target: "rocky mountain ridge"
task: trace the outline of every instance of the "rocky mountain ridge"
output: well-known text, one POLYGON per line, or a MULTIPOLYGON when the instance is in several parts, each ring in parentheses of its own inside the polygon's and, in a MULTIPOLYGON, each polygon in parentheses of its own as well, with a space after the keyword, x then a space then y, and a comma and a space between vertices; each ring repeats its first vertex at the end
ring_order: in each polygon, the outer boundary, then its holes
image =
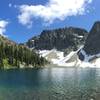
POLYGON ((96 22, 95 22, 92 28, 89 33, 89 35, 88 35, 86 40, 83 46, 79 46, 81 47, 79 48, 75 51, 70 51, 70 53, 68 55, 64 56, 63 57, 63 52, 59 51, 58 51, 54 49, 47 51, 45 51, 45 56, 44 53, 44 51, 39 51, 43 53, 41 54, 44 55, 44 56, 47 60, 49 60, 54 64, 59 65, 57 66, 72 67, 94 67, 92 68, 97 67, 99 67, 100 65, 100 21, 96 22))
POLYGON ((69 49, 69 51, 72 50, 76 50, 81 46, 79 45, 83 45, 84 44, 88 34, 88 32, 84 29, 72 27, 68 27, 70 28, 63 28, 51 30, 46 30, 42 31, 42 33, 41 34, 30 39, 28 41, 26 44, 29 48, 33 48, 37 50, 49 50, 56 49, 61 51, 64 50, 68 51, 69 49))
POLYGON ((74 67, 72 66, 79 67, 92 67, 98 67, 100 63, 100 21, 96 21, 98 22, 95 22, 92 28, 89 33, 86 30, 78 28, 73 27, 56 29, 52 30, 45 30, 39 35, 32 38, 28 40, 28 42, 23 45, 24 44, 17 44, 14 42, 9 40, 4 37, 0 36, 0 58, 0 63, 3 62, 2 64, 4 63, 8 64, 9 62, 13 64, 12 65, 16 63, 17 65, 16 61, 20 62, 20 63, 24 61, 28 64, 33 63, 33 65, 36 64, 41 64, 44 60, 43 58, 41 59, 38 57, 44 57, 45 58, 53 64, 58 65, 56 66, 74 67), (16 50, 18 50, 19 60, 16 57, 16 50), (63 54, 67 51, 66 55, 63 54), (31 54, 33 58, 32 60, 31 58, 31 54), (34 50, 36 50, 36 52, 35 54, 34 50), (36 54, 37 53, 41 54, 40 55, 36 54), (7 49, 8 51, 5 50, 7 49), (13 56, 11 55, 14 54, 13 56), (21 57, 19 56, 22 55, 21 57), (22 58, 24 57, 25 59, 22 58), (13 47, 14 49, 12 49, 13 47), (14 50, 14 52, 12 51, 14 50), (27 56, 27 60, 26 58, 27 56), (13 61, 12 59, 13 57, 13 61), (34 58, 34 62, 33 60, 34 58), (33 55, 32 53, 33 52, 33 55), (38 61, 40 62, 37 62, 38 61))

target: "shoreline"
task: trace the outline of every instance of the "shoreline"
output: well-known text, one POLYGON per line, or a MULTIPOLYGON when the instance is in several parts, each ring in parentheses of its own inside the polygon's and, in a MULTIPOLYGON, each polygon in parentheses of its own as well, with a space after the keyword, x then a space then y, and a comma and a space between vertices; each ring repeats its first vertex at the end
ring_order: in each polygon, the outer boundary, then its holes
POLYGON ((68 66, 70 67, 66 66, 59 66, 55 64, 48 64, 40 67, 34 68, 36 67, 27 67, 19 68, 15 67, 7 68, 0 69, 1 70, 30 70, 37 69, 35 70, 44 69, 57 68, 69 68, 82 69, 88 69, 89 68, 93 69, 97 68, 95 69, 100 69, 100 67, 81 67, 80 66, 78 67, 79 66, 75 67, 77 66, 73 67, 68 66))

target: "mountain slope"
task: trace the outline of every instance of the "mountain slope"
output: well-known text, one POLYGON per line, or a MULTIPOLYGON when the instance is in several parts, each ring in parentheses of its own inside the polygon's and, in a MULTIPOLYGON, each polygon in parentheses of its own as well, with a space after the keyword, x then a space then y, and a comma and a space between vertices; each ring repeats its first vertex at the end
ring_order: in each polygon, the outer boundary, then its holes
POLYGON ((87 38, 84 48, 84 49, 86 52, 86 53, 91 55, 95 54, 100 53, 100 21, 96 21, 98 22, 95 22, 90 32, 88 33, 90 33, 88 37, 87 38))
POLYGON ((85 43, 84 46, 82 46, 75 51, 70 52, 67 56, 62 56, 62 54, 61 51, 58 55, 58 51, 53 50, 51 55, 51 51, 50 51, 46 54, 45 58, 48 60, 49 57, 51 61, 54 65, 55 64, 59 66, 71 67, 75 66, 74 67, 98 67, 100 68, 100 22, 98 21, 99 22, 95 22, 91 30, 90 31, 85 43), (56 56, 52 56, 52 54, 54 55, 56 56), (60 53, 61 55, 59 55, 60 53))
POLYGON ((6 38, 2 36, 0 36, 0 67, 1 69, 5 68, 3 69, 8 68, 8 69, 11 68, 17 68, 24 67, 22 68, 29 67, 40 67, 46 63, 46 60, 42 57, 41 57, 33 51, 32 51, 28 48, 25 46, 16 44, 16 43, 10 40, 9 40, 6 38))
POLYGON ((77 28, 71 27, 67 28, 63 28, 51 30, 45 30, 38 36, 36 36, 28 40, 29 41, 25 44, 30 48, 34 48, 38 50, 50 50, 55 48, 56 49, 61 51, 64 50, 69 49, 66 51, 71 50, 77 50, 77 48, 81 45, 83 45, 85 41, 88 34, 88 32, 84 29, 77 28))
POLYGON ((76 52, 77 55, 74 61, 75 63, 76 61, 76 66, 85 67, 100 67, 100 21, 96 21, 98 22, 95 22, 91 30, 90 31, 85 43, 85 44, 82 48, 77 51, 76 52))

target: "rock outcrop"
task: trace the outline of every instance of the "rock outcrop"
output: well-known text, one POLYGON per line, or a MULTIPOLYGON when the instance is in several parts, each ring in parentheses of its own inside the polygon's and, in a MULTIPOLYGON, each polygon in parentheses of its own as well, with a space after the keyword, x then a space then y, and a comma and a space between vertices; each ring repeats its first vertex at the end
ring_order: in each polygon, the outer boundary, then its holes
POLYGON ((100 21, 97 22, 96 21, 91 30, 92 31, 90 31, 85 44, 84 47, 85 52, 89 55, 94 55, 100 53, 100 21))
POLYGON ((69 51, 69 49, 73 50, 71 49, 77 50, 77 48, 81 45, 83 45, 85 41, 88 34, 88 32, 84 29, 77 28, 71 27, 67 28, 63 28, 52 30, 45 30, 38 36, 36 36, 31 39, 26 43, 28 47, 37 49, 38 50, 50 50, 55 48, 56 49, 62 51, 60 50, 68 49, 69 51))

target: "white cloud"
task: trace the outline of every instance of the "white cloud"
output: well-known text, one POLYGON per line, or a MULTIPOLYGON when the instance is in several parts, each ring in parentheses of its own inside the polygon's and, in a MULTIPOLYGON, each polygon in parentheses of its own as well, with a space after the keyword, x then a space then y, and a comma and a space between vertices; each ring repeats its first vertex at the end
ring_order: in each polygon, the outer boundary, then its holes
POLYGON ((4 34, 6 31, 6 27, 8 23, 8 22, 4 20, 0 20, 0 35, 4 35, 4 34))
POLYGON ((33 23, 32 19, 35 18, 40 18, 44 20, 42 21, 49 23, 49 24, 53 22, 56 19, 60 20, 64 20, 66 17, 80 15, 84 14, 86 11, 87 5, 91 3, 93 1, 91 0, 50 0, 44 5, 21 5, 19 8, 20 10, 20 14, 18 16, 19 22, 24 25, 32 25, 32 21, 33 23))
POLYGON ((11 7, 12 7, 12 4, 10 2, 8 6, 11 7))

